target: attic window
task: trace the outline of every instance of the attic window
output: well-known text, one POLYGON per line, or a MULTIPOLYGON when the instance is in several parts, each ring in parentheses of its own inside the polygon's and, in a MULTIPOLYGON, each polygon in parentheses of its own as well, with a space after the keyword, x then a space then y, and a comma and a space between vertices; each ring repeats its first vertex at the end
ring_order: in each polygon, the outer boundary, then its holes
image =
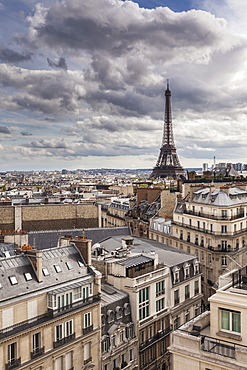
POLYGON ((67 261, 69 262, 66 262, 66 263, 68 270, 74 269, 73 268, 73 267, 71 263, 72 262, 67 261))
POLYGON ((11 285, 15 285, 19 283, 18 282, 15 276, 10 276, 9 279, 11 283, 11 285))
POLYGON ((54 267, 57 273, 61 272, 62 270, 60 266, 61 265, 54 265, 54 267))
POLYGON ((49 272, 47 268, 44 268, 42 269, 43 273, 44 276, 48 276, 49 274, 49 272))
POLYGON ((84 265, 82 261, 78 260, 78 264, 80 267, 84 267, 84 265))
POLYGON ((24 273, 24 278, 25 276, 26 281, 32 280, 32 275, 29 273, 24 273))

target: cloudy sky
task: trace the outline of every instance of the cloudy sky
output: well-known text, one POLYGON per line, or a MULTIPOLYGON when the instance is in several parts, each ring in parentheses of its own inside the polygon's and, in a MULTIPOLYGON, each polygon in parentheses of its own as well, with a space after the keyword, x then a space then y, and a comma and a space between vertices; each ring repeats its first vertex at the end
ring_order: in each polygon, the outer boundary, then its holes
POLYGON ((46 0, 39 2, 35 0, 0 0, 0 171, 9 170, 99 168, 153 168, 157 159, 162 138, 164 110, 164 92, 168 78, 172 92, 173 129, 177 149, 181 164, 185 167, 201 167, 204 161, 212 165, 214 155, 217 162, 247 162, 247 41, 246 0, 137 0, 130 1, 112 0, 46 0))

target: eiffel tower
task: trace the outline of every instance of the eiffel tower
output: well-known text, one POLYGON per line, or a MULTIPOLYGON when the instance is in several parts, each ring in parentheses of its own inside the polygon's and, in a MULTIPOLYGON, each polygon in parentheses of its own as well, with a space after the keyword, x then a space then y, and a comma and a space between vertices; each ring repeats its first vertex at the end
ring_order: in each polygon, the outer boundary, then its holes
POLYGON ((169 80, 167 80, 167 88, 165 92, 165 108, 164 127, 162 144, 160 149, 160 153, 155 167, 154 167, 150 178, 163 178, 167 177, 178 178, 184 178, 185 174, 183 169, 179 161, 176 151, 173 135, 172 123, 171 104, 171 92, 169 88, 169 80))

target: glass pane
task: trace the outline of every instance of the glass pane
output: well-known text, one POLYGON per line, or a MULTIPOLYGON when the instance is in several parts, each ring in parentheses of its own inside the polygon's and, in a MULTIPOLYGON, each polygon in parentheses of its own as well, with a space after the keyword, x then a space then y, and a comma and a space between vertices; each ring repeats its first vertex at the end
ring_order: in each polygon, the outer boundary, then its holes
POLYGON ((230 323, 229 316, 229 312, 225 311, 222 310, 221 313, 221 328, 225 330, 230 330, 230 323))
POLYGON ((232 331, 239 332, 239 333, 241 332, 240 327, 240 313, 232 313, 232 331))

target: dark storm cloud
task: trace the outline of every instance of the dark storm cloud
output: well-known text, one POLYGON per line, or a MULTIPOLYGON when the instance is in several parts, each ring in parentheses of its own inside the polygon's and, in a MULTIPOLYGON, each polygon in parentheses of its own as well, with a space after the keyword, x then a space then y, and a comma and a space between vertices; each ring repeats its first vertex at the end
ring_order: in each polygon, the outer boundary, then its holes
POLYGON ((48 65, 51 67, 56 68, 60 68, 64 70, 67 70, 68 67, 66 62, 65 58, 61 57, 56 61, 51 61, 48 57, 47 59, 48 65))
POLYGON ((5 47, 0 47, 0 62, 15 63, 27 61, 32 59, 32 53, 27 51, 22 53, 20 53, 18 52, 5 47))
POLYGON ((22 131, 21 134, 23 136, 32 136, 33 134, 29 132, 22 131))
POLYGON ((174 57, 173 53, 169 53, 168 50, 181 48, 186 51, 188 47, 193 49, 198 48, 204 50, 208 47, 223 45, 221 39, 226 23, 222 20, 216 19, 209 13, 198 11, 193 11, 181 13, 174 13, 167 8, 158 8, 154 10, 140 9, 137 5, 130 2, 115 1, 114 3, 108 0, 91 0, 82 6, 81 1, 77 0, 53 4, 48 9, 38 7, 36 16, 29 18, 33 33, 38 41, 54 49, 69 49, 95 51, 107 53, 118 56, 140 50, 153 61, 158 55, 164 60, 168 60, 174 57), (101 12, 95 12, 97 8, 101 8, 101 12))
POLYGON ((10 134, 11 133, 9 129, 7 128, 9 127, 4 126, 0 126, 0 134, 10 134))

